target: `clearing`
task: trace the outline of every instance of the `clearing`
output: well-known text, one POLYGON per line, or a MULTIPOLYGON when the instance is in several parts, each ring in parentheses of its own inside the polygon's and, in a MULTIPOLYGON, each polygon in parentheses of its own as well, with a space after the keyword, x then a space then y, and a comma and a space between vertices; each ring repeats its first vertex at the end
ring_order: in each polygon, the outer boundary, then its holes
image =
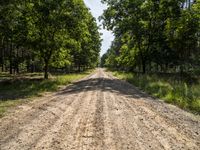
POLYGON ((184 111, 176 107, 154 99, 143 93, 133 86, 121 80, 117 79, 110 74, 105 73, 103 69, 97 69, 96 72, 56 93, 40 98, 29 103, 19 106, 12 112, 6 116, 0 119, 0 150, 12 150, 45 149, 49 150, 66 149, 86 149, 119 150, 134 149, 143 150, 150 149, 154 150, 165 149, 185 149, 198 150, 200 146, 200 121, 199 117, 184 111))

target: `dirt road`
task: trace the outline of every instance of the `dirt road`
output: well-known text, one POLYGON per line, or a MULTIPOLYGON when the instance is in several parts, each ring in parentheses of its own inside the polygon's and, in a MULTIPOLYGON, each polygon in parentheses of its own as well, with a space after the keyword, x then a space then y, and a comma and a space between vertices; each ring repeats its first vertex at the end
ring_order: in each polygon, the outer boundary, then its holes
POLYGON ((95 150, 123 150, 130 149, 147 150, 172 149, 176 150, 183 149, 200 150, 200 121, 199 117, 195 116, 176 107, 151 98, 145 94, 140 92, 135 88, 126 82, 118 80, 110 75, 105 73, 102 69, 98 69, 95 73, 84 79, 69 86, 65 89, 52 95, 41 98, 33 102, 20 106, 12 113, 0 120, 0 150, 26 150, 31 149, 35 150, 39 149, 56 150, 65 149, 84 150, 88 149, 95 150))

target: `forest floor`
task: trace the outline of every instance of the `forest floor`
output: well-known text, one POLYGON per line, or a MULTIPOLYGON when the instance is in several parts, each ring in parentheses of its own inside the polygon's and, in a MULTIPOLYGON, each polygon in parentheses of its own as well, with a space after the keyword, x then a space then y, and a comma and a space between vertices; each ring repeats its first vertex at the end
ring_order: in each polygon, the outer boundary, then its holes
POLYGON ((141 150, 151 149, 153 150, 166 149, 185 149, 198 150, 200 146, 200 117, 187 112, 176 107, 153 98, 144 93, 140 92, 137 88, 126 82, 118 79, 107 73, 102 69, 97 69, 95 72, 81 80, 55 93, 37 99, 27 104, 20 105, 12 112, 0 119, 0 150, 7 150, 46 149, 48 150, 67 149, 116 150, 136 149, 141 150))
POLYGON ((25 73, 14 75, 10 75, 7 73, 0 73, 0 118, 4 116, 10 109, 11 108, 21 104, 26 103, 30 101, 35 99, 36 97, 40 97, 56 91, 62 88, 64 88, 69 84, 73 83, 75 81, 79 80, 84 77, 90 74, 93 70, 88 70, 83 72, 78 73, 62 74, 54 74, 49 76, 51 77, 47 80, 46 81, 43 77, 43 73, 25 73))

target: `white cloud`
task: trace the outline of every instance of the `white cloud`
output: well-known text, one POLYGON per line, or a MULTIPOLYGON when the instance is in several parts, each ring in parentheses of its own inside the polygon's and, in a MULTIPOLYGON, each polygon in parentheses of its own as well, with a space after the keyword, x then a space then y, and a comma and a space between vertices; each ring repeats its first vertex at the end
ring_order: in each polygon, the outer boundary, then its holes
MULTIPOLYGON (((84 0, 85 3, 88 8, 90 8, 90 10, 92 14, 97 20, 98 25, 102 25, 101 24, 98 19, 99 16, 102 15, 103 11, 104 10, 106 9, 106 5, 103 5, 100 1, 102 0, 84 0)), ((100 54, 101 56, 108 50, 110 46, 112 41, 113 41, 114 37, 112 33, 111 32, 104 29, 102 29, 99 31, 103 34, 101 38, 103 39, 102 44, 101 52, 100 54)))

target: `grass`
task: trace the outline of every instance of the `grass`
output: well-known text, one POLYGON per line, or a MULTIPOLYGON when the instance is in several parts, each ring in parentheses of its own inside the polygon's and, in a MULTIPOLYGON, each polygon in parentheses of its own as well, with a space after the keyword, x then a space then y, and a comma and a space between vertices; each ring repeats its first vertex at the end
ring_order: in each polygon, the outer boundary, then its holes
POLYGON ((88 75, 93 71, 91 70, 85 72, 74 74, 56 75, 52 75, 49 80, 45 80, 43 79, 43 75, 42 73, 24 74, 16 76, 12 76, 6 73, 0 73, 0 117, 4 116, 7 111, 10 107, 16 106, 20 104, 24 103, 28 101, 33 97, 40 96, 45 92, 51 92, 56 91, 62 86, 67 85, 71 83, 76 80, 80 79, 88 75))
POLYGON ((200 114, 200 84, 197 83, 199 82, 192 83, 194 84, 189 84, 186 82, 178 80, 170 76, 155 75, 145 75, 130 73, 121 72, 117 71, 113 71, 113 75, 121 79, 125 80, 134 85, 140 89, 153 96, 164 100, 165 102, 177 105, 178 106, 183 109, 191 111, 196 114, 200 114))

